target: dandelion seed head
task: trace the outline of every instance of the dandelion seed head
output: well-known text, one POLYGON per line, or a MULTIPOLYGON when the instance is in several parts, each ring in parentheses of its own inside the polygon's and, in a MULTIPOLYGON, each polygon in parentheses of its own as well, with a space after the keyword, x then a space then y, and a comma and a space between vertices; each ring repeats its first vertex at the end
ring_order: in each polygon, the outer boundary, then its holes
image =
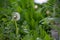
POLYGON ((17 21, 20 20, 20 14, 17 12, 13 12, 12 16, 12 20, 13 19, 17 21))

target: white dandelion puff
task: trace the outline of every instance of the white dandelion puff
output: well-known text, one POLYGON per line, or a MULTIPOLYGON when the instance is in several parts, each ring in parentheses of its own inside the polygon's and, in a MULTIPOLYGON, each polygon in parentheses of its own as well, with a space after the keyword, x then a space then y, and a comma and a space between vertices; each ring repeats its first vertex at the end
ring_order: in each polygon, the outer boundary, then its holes
POLYGON ((40 4, 47 3, 48 0, 34 0, 35 3, 40 4))
POLYGON ((17 21, 20 20, 20 14, 17 12, 13 12, 12 16, 12 20, 13 19, 17 21))

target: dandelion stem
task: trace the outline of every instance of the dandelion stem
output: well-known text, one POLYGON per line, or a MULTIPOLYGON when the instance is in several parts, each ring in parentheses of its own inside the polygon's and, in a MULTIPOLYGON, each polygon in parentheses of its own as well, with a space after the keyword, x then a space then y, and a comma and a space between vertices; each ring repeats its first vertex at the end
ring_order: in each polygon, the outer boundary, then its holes
POLYGON ((19 32, 18 34, 18 29, 17 22, 15 20, 16 31, 16 39, 19 40, 18 36, 19 32))

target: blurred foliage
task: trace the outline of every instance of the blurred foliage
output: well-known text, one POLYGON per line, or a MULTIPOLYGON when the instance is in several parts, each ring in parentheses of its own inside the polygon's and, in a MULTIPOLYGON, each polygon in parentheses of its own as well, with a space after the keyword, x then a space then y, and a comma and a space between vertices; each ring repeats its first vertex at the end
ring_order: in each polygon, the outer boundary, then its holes
POLYGON ((49 0, 48 3, 40 5, 41 4, 36 4, 35 5, 34 0, 0 0, 0 40, 53 40, 53 39, 50 35, 50 30, 53 28, 57 28, 52 24, 55 22, 51 21, 55 18, 60 17, 60 1, 58 0, 49 0), (19 12, 21 17, 19 21, 16 22, 16 24, 15 23, 15 21, 11 21, 12 17, 12 13, 15 12, 19 12), (14 26, 16 26, 17 23, 18 28, 18 32, 16 35, 16 27, 14 26), (38 8, 36 9, 33 7, 36 5, 38 5, 38 8))

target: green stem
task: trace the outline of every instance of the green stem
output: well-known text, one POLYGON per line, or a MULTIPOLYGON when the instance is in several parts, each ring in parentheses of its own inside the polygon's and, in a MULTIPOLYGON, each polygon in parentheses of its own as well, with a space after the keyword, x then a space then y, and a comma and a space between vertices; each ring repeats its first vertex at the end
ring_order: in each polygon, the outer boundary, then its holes
POLYGON ((16 22, 15 20, 16 31, 16 39, 19 40, 18 36, 19 32, 18 31, 18 27, 16 22))

